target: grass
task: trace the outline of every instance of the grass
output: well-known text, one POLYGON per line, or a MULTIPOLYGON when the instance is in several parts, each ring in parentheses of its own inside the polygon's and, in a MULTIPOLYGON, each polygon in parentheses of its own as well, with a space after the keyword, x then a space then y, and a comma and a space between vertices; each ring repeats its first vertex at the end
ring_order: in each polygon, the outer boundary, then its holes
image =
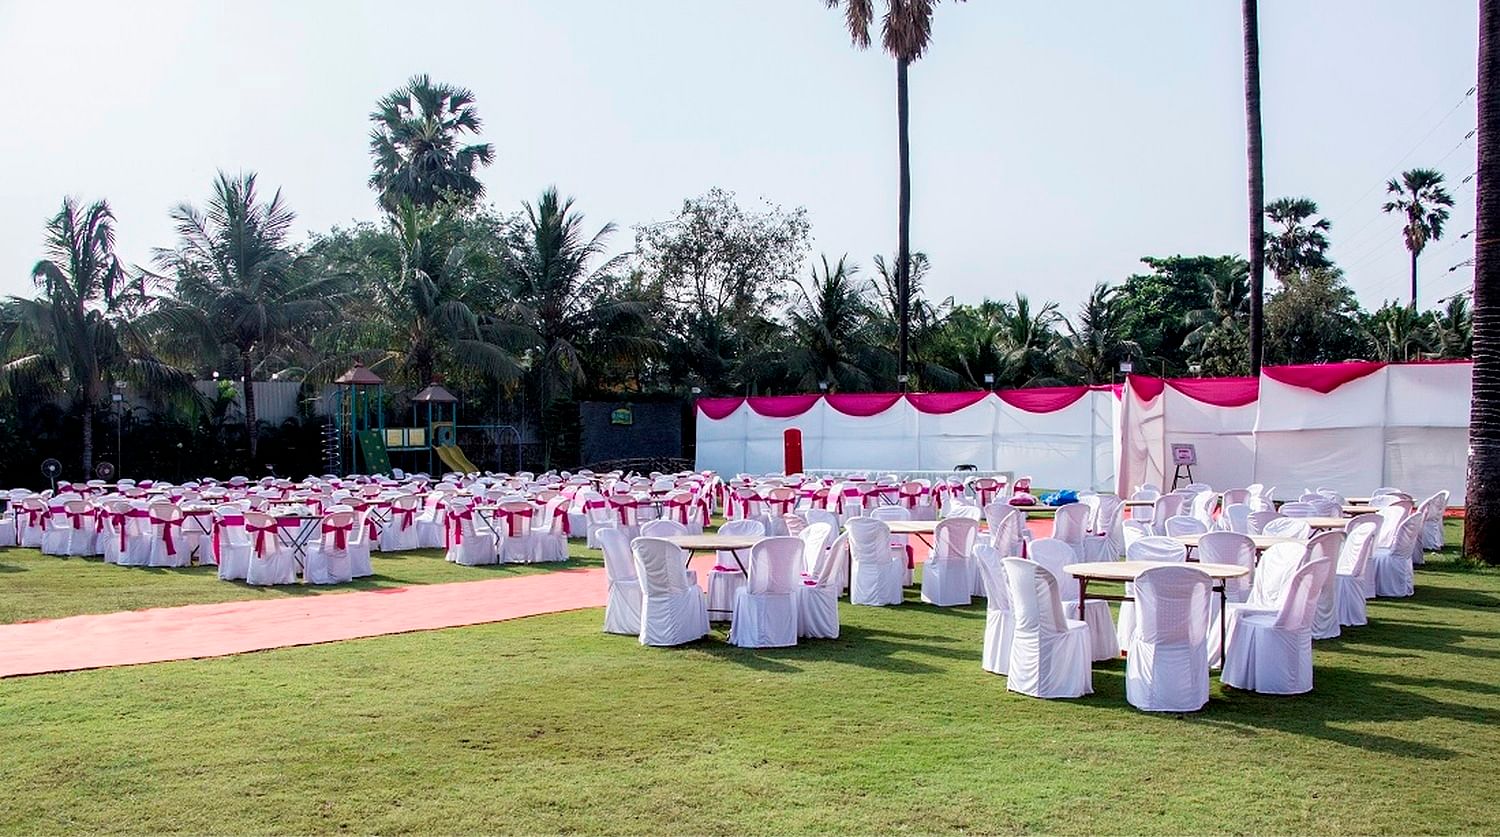
POLYGON ((583 566, 603 566, 599 551, 587 549, 581 540, 570 542, 568 562, 527 565, 509 564, 462 566, 444 561, 442 548, 372 555, 373 576, 330 587, 306 585, 255 588, 246 584, 219 580, 214 566, 182 568, 122 567, 103 563, 99 558, 44 556, 36 549, 0 548, 0 623, 167 606, 317 595, 335 595, 343 592, 524 575, 583 566))
POLYGON ((1415 598, 1371 603, 1372 624, 1316 646, 1316 691, 1280 699, 1222 689, 1215 680, 1210 706, 1192 716, 1145 715, 1124 703, 1123 662, 1095 665, 1093 696, 1079 701, 1039 701, 1006 693, 1003 680, 978 668, 983 608, 935 609, 914 602, 888 609, 841 607, 843 637, 779 650, 735 650, 716 636, 680 649, 645 649, 629 638, 602 635, 599 610, 222 658, 0 681, 0 832, 746 832, 1207 832, 1494 833, 1500 830, 1500 619, 1500 573, 1458 566, 1448 555, 1420 570, 1415 598))

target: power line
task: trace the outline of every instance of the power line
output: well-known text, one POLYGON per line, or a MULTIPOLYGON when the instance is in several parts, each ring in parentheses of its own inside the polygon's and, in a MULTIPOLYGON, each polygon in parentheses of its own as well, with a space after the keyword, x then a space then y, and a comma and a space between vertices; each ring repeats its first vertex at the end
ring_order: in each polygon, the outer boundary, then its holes
MULTIPOLYGON (((1429 139, 1467 102, 1473 97, 1477 90, 1477 85, 1470 87, 1453 107, 1414 145, 1401 157, 1378 182, 1382 183, 1398 170, 1403 163, 1413 154, 1429 139)), ((1372 192, 1379 188, 1379 184, 1370 187, 1339 214, 1343 214, 1355 208, 1372 192)))

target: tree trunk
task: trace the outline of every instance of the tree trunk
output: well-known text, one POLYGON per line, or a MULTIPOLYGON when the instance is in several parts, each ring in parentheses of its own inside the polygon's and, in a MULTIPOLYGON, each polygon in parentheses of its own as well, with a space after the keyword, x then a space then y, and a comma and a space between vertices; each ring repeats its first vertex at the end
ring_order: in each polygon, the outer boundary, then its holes
POLYGON ((1257 377, 1260 373, 1263 349, 1264 213, 1260 75, 1259 70, 1257 0, 1243 0, 1242 17, 1244 53, 1245 103, 1246 112, 1250 235, 1249 241, 1250 301, 1250 374, 1257 377))
MULTIPOLYGON (((898 247, 897 266, 898 306, 898 382, 908 374, 910 271, 910 178, 908 80, 908 61, 897 58, 899 188, 898 195, 898 247)), ((904 390, 907 386, 903 383, 900 388, 904 390)))
POLYGON ((1477 109, 1478 113, 1478 176, 1472 323, 1473 360, 1469 455, 1463 550, 1466 557, 1500 565, 1500 255, 1493 249, 1500 238, 1500 141, 1500 46, 1500 0, 1480 0, 1477 109))
POLYGON ((83 482, 91 479, 93 475, 94 453, 94 430, 93 423, 95 408, 91 402, 86 402, 82 408, 82 454, 83 482))
POLYGON ((1413 311, 1417 311, 1417 267, 1418 253, 1415 249, 1410 252, 1410 304, 1413 311))
POLYGON ((249 458, 252 465, 257 462, 258 446, 258 423, 254 390, 253 371, 253 362, 249 352, 241 352, 244 413, 248 444, 249 458))

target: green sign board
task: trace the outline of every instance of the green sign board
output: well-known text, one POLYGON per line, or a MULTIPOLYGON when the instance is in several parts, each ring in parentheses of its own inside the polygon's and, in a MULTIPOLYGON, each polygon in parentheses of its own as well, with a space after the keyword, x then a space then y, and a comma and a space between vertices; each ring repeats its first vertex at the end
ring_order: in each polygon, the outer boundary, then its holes
POLYGON ((633 424, 633 411, 628 407, 621 407, 611 412, 611 424, 628 426, 633 424))

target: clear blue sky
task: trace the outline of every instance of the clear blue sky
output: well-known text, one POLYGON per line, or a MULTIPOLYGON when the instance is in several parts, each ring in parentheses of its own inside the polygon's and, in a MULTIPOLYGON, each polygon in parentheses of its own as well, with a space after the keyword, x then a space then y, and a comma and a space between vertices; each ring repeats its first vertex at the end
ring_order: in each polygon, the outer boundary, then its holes
MULTIPOLYGON (((509 210, 551 183, 576 197, 591 221, 619 223, 615 249, 629 249, 632 225, 670 216, 683 198, 717 186, 810 211, 817 253, 850 254, 860 265, 895 248, 894 66, 881 53, 852 51, 839 18, 818 0, 514 0, 503 2, 34 2, 0 0, 0 68, 9 99, 0 145, 5 199, 0 202, 0 293, 28 293, 45 220, 67 195, 110 199, 118 215, 121 254, 136 264, 173 239, 167 211, 180 200, 203 201, 216 169, 259 171, 264 185, 281 187, 305 231, 377 216, 368 178, 367 115, 376 99, 417 71, 473 89, 498 161, 483 174, 492 203, 509 210)), ((934 260, 930 291, 968 301, 1020 292, 1059 300, 1070 313, 1096 280, 1120 281, 1148 254, 1245 252, 1246 212, 1239 3, 1228 0, 1016 2, 973 0, 938 8, 932 53, 912 69, 913 242, 934 260)), ((1267 198, 1305 193, 1333 220, 1334 253, 1367 306, 1406 293, 1406 260, 1395 219, 1379 215, 1382 184, 1398 167, 1433 165, 1448 173, 1459 198, 1448 237, 1423 256, 1423 306, 1468 285, 1472 273, 1447 269, 1472 255, 1473 183, 1459 184, 1475 168, 1474 127, 1476 0, 1261 0, 1267 198)))

